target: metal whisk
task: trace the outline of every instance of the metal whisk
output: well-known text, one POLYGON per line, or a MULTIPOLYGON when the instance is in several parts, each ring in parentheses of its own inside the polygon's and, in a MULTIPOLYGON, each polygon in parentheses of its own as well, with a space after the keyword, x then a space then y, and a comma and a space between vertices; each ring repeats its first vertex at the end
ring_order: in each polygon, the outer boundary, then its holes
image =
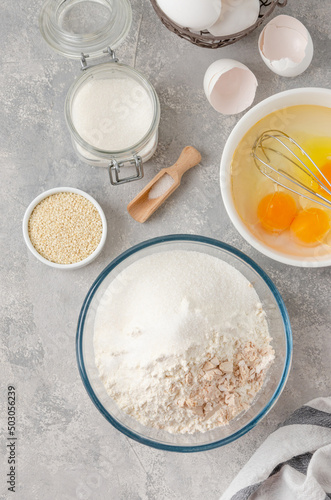
POLYGON ((270 179, 278 185, 292 192, 327 208, 331 209, 331 200, 316 191, 322 189, 331 196, 331 183, 317 166, 312 159, 302 147, 291 137, 282 131, 276 130, 268 130, 259 136, 252 149, 252 154, 257 167, 263 175, 270 179), (279 163, 279 157, 281 157, 281 161, 279 163), (319 179, 316 174, 320 175, 319 179))

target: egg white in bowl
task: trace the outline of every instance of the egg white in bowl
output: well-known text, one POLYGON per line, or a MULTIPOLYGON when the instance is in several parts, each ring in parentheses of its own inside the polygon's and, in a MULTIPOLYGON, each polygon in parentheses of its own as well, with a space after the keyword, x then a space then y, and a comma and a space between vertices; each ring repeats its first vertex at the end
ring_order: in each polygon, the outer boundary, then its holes
MULTIPOLYGON (((252 146, 258 135, 269 128, 276 129, 294 135, 294 139, 300 140, 317 162, 322 161, 321 154, 325 156, 326 162, 331 153, 331 138, 327 136, 326 124, 331 118, 331 90, 318 88, 302 88, 279 93, 263 101, 250 110, 238 123, 230 135, 224 149, 221 162, 220 180, 222 196, 228 215, 238 231, 251 245, 264 254, 279 262, 302 267, 321 267, 331 265, 331 231, 327 232, 321 241, 315 242, 313 236, 309 245, 298 241, 293 227, 281 232, 266 231, 257 216, 258 205, 263 197, 278 189, 272 182, 267 180, 258 170, 251 155, 252 146), (324 117, 321 122, 318 110, 324 117)), ((297 197, 297 215, 309 208, 304 201, 297 197)), ((329 219, 331 211, 324 207, 323 211, 329 219)))

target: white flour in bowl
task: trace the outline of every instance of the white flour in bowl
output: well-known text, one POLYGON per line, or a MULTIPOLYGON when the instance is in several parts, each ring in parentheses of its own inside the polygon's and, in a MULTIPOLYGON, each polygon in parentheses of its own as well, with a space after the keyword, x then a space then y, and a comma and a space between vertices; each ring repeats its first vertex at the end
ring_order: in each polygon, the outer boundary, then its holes
POLYGON ((142 258, 121 272, 111 283, 101 299, 95 318, 94 343, 96 367, 108 393, 122 410, 145 425, 177 433, 203 432, 227 423, 238 414, 247 408, 261 387, 267 370, 274 357, 265 314, 256 291, 246 278, 233 267, 217 258, 197 252, 183 251, 168 251, 142 258))

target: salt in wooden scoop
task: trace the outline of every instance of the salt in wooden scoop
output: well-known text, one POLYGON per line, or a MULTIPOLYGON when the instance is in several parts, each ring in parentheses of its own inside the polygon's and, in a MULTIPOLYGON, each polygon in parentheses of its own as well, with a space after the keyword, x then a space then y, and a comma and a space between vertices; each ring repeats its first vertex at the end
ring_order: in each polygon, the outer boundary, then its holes
POLYGON ((137 221, 141 223, 145 222, 160 206, 177 188, 180 184, 183 174, 188 170, 198 164, 201 160, 201 155, 192 145, 184 148, 176 163, 170 167, 162 169, 146 187, 128 204, 127 209, 130 215, 137 221))

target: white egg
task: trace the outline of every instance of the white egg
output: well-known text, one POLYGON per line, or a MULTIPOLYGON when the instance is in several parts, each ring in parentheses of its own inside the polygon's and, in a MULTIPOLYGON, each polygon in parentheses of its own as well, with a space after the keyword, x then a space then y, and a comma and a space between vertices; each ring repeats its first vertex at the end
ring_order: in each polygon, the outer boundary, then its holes
POLYGON ((313 43, 310 34, 304 25, 298 20, 290 16, 281 15, 276 17, 266 25, 260 35, 258 44, 261 56, 266 65, 274 72, 279 75, 287 77, 294 77, 299 75, 305 71, 309 66, 313 57, 313 43))
POLYGON ((210 65, 205 74, 204 81, 204 90, 208 100, 215 110, 223 114, 227 115, 239 113, 243 111, 253 103, 255 96, 258 83, 254 74, 250 71, 248 67, 237 61, 230 59, 222 59, 216 61, 210 65))
POLYGON ((253 25, 257 21, 260 11, 260 0, 222 0, 222 9, 221 14, 216 23, 209 28, 210 33, 215 36, 228 36, 242 31, 253 25))
POLYGON ((220 15, 222 2, 221 0, 157 0, 157 2, 162 11, 172 20, 179 25, 185 27, 198 31, 207 29, 214 24, 220 15))

